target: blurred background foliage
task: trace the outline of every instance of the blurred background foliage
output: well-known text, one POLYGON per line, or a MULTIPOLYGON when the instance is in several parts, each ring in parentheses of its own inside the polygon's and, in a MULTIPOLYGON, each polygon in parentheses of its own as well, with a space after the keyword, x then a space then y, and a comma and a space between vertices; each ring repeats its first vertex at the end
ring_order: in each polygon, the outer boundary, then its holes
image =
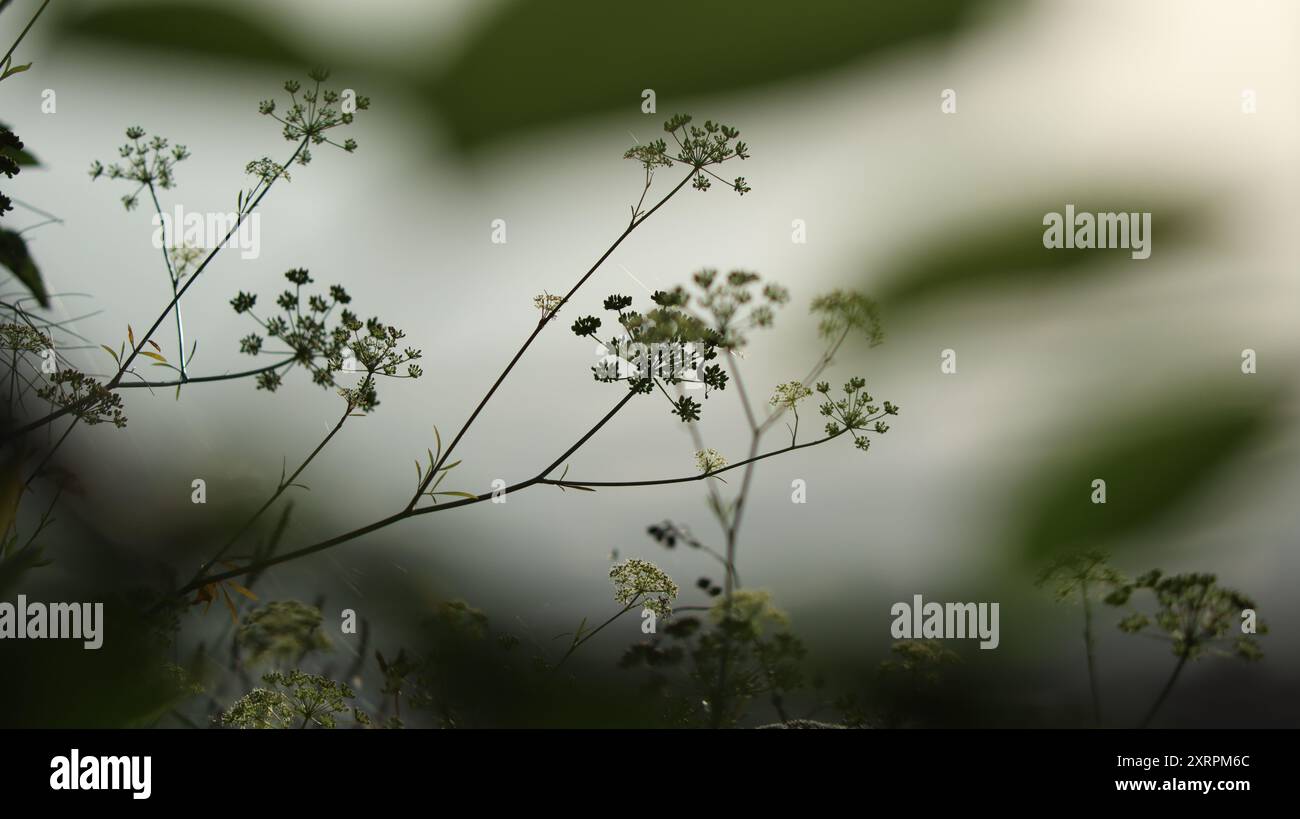
MULTIPOLYGON (((321 28, 294 24, 316 4, 100 2, 60 4, 42 36, 51 56, 82 48, 152 71, 259 72, 275 81, 286 67, 326 63, 416 105, 400 112, 415 133, 432 121, 473 174, 532 137, 624 122, 645 88, 655 88, 660 112, 756 109, 755 151, 786 115, 762 108, 759 100, 782 100, 812 124, 778 139, 787 165, 806 159, 809 174, 796 182, 767 165, 794 203, 737 230, 780 234, 809 199, 831 200, 819 225, 839 226, 833 253, 798 260, 760 240, 733 262, 792 269, 819 282, 861 287, 881 300, 890 341, 870 357, 851 352, 905 407, 896 437, 863 464, 837 465, 831 503, 872 504, 865 538, 849 512, 823 530, 754 526, 746 548, 770 557, 757 574, 790 607, 820 666, 842 689, 875 679, 888 648, 881 605, 924 588, 929 599, 1004 601, 1002 652, 964 651, 970 661, 946 670, 946 686, 904 686, 934 725, 1086 723, 1075 623, 1065 616, 1053 629, 1025 579, 1052 554, 1078 545, 1122 551, 1130 569, 1203 567, 1253 583, 1273 613, 1270 660, 1245 672, 1216 670, 1186 682, 1197 692, 1169 709, 1179 724, 1300 724, 1300 709, 1281 694, 1299 678, 1293 586, 1298 518, 1277 493, 1300 489, 1295 460, 1295 322, 1297 254, 1266 239, 1297 216, 1294 198, 1278 199, 1262 178, 1229 190, 1210 162, 1192 172, 1180 121, 1159 108, 1146 125, 1089 97, 1087 83, 1062 70, 1061 96, 1090 112, 1053 131, 1051 106, 1033 100, 1052 80, 1019 93, 1022 107, 996 127, 983 127, 979 105, 992 85, 1052 74, 1052 40, 1022 46, 1030 20, 1052 34, 1076 26, 1076 18, 1052 4, 972 2, 663 2, 656 4, 518 0, 487 4, 421 60, 371 34, 342 47, 321 28), (841 177, 845 141, 789 147, 823 126, 832 131, 861 89, 875 104, 863 122, 887 135, 891 118, 923 105, 936 113, 944 83, 961 89, 960 117, 977 122, 949 164, 932 168, 928 154, 878 158, 874 177, 841 177), (1156 260, 1173 257, 1191 273, 1130 259, 1127 251, 1053 251, 1042 248, 1042 216, 1071 202, 1081 211, 1152 211, 1156 260), (861 571, 835 570, 782 544, 817 546, 821 536, 829 549, 862 551, 861 571), (1021 157, 1000 142, 999 128, 1041 133, 1044 154, 1026 156, 1019 176, 1004 176, 1021 157), (869 191, 872 214, 839 213, 840 181, 869 191), (948 346, 960 351, 962 387, 938 381, 938 352, 948 346), (1239 352, 1265 346, 1260 374, 1242 379, 1239 352), (1017 378, 983 362, 1025 360, 1033 351, 1045 354, 1017 378), (1126 127, 1142 136, 1099 147, 1078 140, 1126 127), (1107 504, 1090 503, 1091 480, 1107 480, 1107 504), (988 153, 988 170, 942 175, 960 161, 979 166, 988 153), (942 514, 930 515, 927 497, 947 486, 942 514), (864 237, 853 229, 872 218, 884 225, 864 237), (916 512, 892 522, 887 513, 902 504, 916 512), (1242 205, 1267 200, 1268 218, 1242 205), (1125 149, 1129 164, 1105 161, 1125 149)), ((539 686, 526 675, 499 677, 471 651, 457 651, 455 694, 483 724, 650 724, 656 720, 634 681, 613 669, 617 639, 570 669, 580 684, 539 686)), ((21 665, 76 680, 88 662, 103 690, 80 710, 61 709, 71 690, 28 675, 5 675, 25 707, 21 723, 134 724, 169 706, 140 647, 127 644, 96 658, 58 647, 22 647, 21 665)), ((436 565, 437 591, 403 573, 370 580, 383 590, 384 652, 427 638, 414 611, 433 617, 442 599, 466 595, 517 630, 520 580, 497 589, 501 565, 460 556, 436 565)), ((195 559, 223 519, 239 519, 227 506, 204 520, 178 516, 116 556, 148 575, 174 560, 195 559)), ((1114 2, 1093 7, 1097 28, 1079 35, 1087 65, 1141 58, 1120 33, 1128 7, 1114 2)), ((1104 669, 1111 690, 1150 687, 1164 665, 1113 645, 1104 669)), ((1231 117, 1241 83, 1265 84, 1268 72, 1230 78, 1233 57, 1269 50, 1238 31, 1226 35, 1237 49, 1206 56, 1223 79, 1231 117)), ((573 610, 558 602, 526 630, 546 653, 573 610)), ((312 580, 284 581, 280 595, 332 584, 334 596, 358 591, 331 562, 312 580)), ((1295 93, 1272 95, 1274 133, 1296 135, 1295 93)), ((582 514, 613 516, 631 543, 654 514, 605 512, 588 505, 582 514)), ((689 236, 718 264, 744 242, 689 236)), ((450 521, 440 534, 468 542, 504 537, 450 521)), ((1135 28, 1138 36, 1156 21, 1195 13, 1159 3, 1135 28)), ((77 530, 83 543, 114 540, 89 512, 77 530)), ((1176 30, 1151 48, 1171 65, 1184 58, 1176 30)), ((1279 26, 1296 21, 1280 4, 1251 5, 1279 26)), ((645 502, 670 511, 697 501, 681 494, 645 502)), ((414 10, 394 4, 352 14, 400 16, 414 10)), ((1212 88, 1219 78, 1184 74, 1185 88, 1212 88)), ((528 506, 548 526, 565 529, 566 517, 528 506)), ((1272 88, 1296 89, 1283 60, 1272 88)), ((54 558, 77 567, 81 550, 54 558)), ((530 159, 545 164, 549 141, 530 159)), ((1295 180, 1294 162, 1276 172, 1295 180)))

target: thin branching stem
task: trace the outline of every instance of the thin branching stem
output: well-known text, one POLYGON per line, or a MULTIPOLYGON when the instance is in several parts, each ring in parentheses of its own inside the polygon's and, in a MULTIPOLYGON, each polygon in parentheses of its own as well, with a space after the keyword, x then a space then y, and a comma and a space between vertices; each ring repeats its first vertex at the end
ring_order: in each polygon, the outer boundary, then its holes
POLYGON ((439 470, 448 459, 454 449, 530 346, 547 324, 633 231, 648 219, 686 185, 692 178, 696 170, 692 167, 692 172, 685 177, 650 209, 638 218, 634 219, 560 301, 558 305, 545 314, 456 434, 437 462, 421 482, 407 506, 408 511, 413 509, 427 490, 439 470))
POLYGON ((184 329, 178 289, 179 282, 169 252, 165 221, 152 178, 147 185, 160 224, 162 253, 172 290, 177 335, 180 377, 182 384, 188 380, 186 369, 184 329))
MULTIPOLYGON (((121 384, 131 365, 189 288, 196 282, 207 267, 268 193, 280 177, 276 176, 266 183, 248 206, 241 210, 236 220, 222 239, 216 244, 183 285, 178 288, 173 297, 119 365, 117 372, 104 387, 111 391, 117 389, 121 384)), ((7 434, 0 442, 4 443, 42 427, 65 415, 76 412, 93 398, 68 404, 7 434)), ((283 167, 289 167, 307 146, 310 138, 305 136, 283 167)))
POLYGON ((195 574, 195 581, 203 577, 243 536, 261 517, 290 487, 294 486, 297 479, 343 427, 348 418, 352 416, 354 407, 349 403, 342 415, 328 433, 294 471, 286 477, 282 474, 281 479, 276 489, 260 508, 249 517, 245 522, 210 559, 205 562, 195 574))
POLYGON ((13 55, 18 46, 26 36, 37 20, 49 4, 51 0, 44 0, 41 6, 29 21, 17 38, 5 54, 3 58, 0 58, 0 65, 5 65, 13 55))

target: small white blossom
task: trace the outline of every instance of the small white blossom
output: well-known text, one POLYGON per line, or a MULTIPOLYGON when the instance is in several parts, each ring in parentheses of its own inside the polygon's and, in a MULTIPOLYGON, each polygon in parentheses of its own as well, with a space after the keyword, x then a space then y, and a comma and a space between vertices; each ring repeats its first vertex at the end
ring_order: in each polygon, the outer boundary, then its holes
POLYGON ((667 574, 650 562, 632 557, 611 567, 609 576, 615 587, 615 602, 629 606, 638 602, 661 618, 671 615, 671 604, 678 593, 678 587, 667 574))
POLYGON ((703 473, 711 473, 726 466, 728 462, 726 458, 716 450, 712 448, 707 448, 696 452, 695 457, 697 468, 703 473))
POLYGON ((534 297, 533 301, 534 307, 540 310, 544 315, 548 315, 555 311, 559 306, 562 300, 560 296, 544 293, 534 297))
POLYGON ((793 381, 777 386, 769 403, 773 405, 793 409, 798 402, 812 395, 812 390, 798 381, 793 381))

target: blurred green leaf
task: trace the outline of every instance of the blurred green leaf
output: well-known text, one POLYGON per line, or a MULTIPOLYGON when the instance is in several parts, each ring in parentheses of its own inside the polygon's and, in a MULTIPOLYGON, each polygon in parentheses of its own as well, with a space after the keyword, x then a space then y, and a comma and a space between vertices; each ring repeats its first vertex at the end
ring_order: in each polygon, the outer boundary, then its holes
MULTIPOLYGON (((1129 249, 1051 249, 1043 246, 1045 214, 1065 212, 1066 200, 980 214, 969 226, 941 226, 942 235, 927 239, 914 250, 900 250, 898 263, 886 270, 870 288, 888 316, 941 299, 1006 288, 1030 289, 1049 288, 1079 281, 1081 277, 1139 269, 1152 261, 1133 259, 1129 249)), ((1130 192, 1116 191, 1103 195, 1072 196, 1075 212, 1152 212, 1152 250, 1168 247, 1186 248, 1203 239, 1210 217, 1209 202, 1190 197, 1173 201, 1130 192)))
POLYGON ((0 229, 0 264, 9 269, 28 289, 43 307, 49 307, 48 295, 39 270, 30 256, 25 242, 19 233, 5 229, 0 229))
POLYGON ((64 36, 78 36, 142 50, 170 51, 188 56, 213 57, 243 62, 285 63, 309 66, 313 64, 266 16, 251 16, 243 12, 215 4, 147 0, 107 5, 100 4, 79 13, 65 13, 57 19, 57 31, 64 36))
POLYGON ((652 88, 657 96, 656 123, 683 107, 684 97, 741 89, 832 69, 922 37, 951 34, 967 21, 978 0, 872 3, 855 0, 827 0, 812 6, 780 0, 755 0, 742 4, 720 0, 666 0, 652 5, 604 0, 569 0, 562 3, 521 0, 508 4, 475 35, 430 90, 458 143, 469 146, 513 132, 589 113, 615 109, 638 112, 643 89, 652 88))
MULTIPOLYGON (((504 4, 461 48, 439 77, 429 69, 411 68, 403 78, 441 114, 456 143, 468 148, 501 136, 587 114, 616 109, 639 111, 643 88, 655 89, 661 119, 679 109, 687 96, 731 91, 827 71, 923 38, 951 35, 970 20, 973 7, 990 5, 991 0, 924 0, 901 3, 866 3, 855 0, 825 0, 813 8, 779 0, 753 0, 743 5, 717 0, 664 0, 653 7, 605 0, 516 0, 504 4)), ((133 48, 204 55, 245 62, 310 63, 285 33, 264 19, 216 5, 139 0, 63 15, 59 32, 133 48)))
POLYGON ((1064 551, 1082 547, 1109 549, 1120 539, 1147 533, 1186 509, 1213 480, 1271 428, 1280 393, 1272 386, 1245 375, 1241 386, 1226 390, 1223 382, 1199 385, 1154 406, 1098 411, 1094 417, 1106 419, 1102 428, 1062 430, 1062 441, 1086 441, 1086 450, 1057 447, 1032 477, 1024 491, 1025 505, 1020 513, 1022 554, 1034 563, 1064 551), (1106 504, 1092 503, 1092 482, 1097 478, 1106 481, 1106 504))

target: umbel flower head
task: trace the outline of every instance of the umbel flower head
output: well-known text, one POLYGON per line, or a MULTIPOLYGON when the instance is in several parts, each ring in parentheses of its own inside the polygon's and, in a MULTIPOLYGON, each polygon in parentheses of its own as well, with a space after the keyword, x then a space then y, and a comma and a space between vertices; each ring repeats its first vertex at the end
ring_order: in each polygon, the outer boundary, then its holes
POLYGON ((726 458, 714 448, 707 448, 697 451, 695 455, 696 464, 702 473, 711 473, 726 466, 728 462, 726 458))
POLYGON ((671 604, 678 594, 678 587, 668 575, 652 563, 640 559, 630 558, 611 567, 609 576, 615 587, 615 601, 628 607, 638 602, 661 618, 671 615, 671 604))
POLYGON ((120 395, 108 389, 93 378, 77 370, 66 368, 48 376, 49 383, 36 392, 41 399, 61 408, 71 408, 72 414, 84 424, 93 425, 110 422, 120 429, 126 425, 127 420, 123 413, 123 403, 120 395))
MULTIPOLYGON (((306 294, 303 289, 314 282, 307 269, 295 268, 283 274, 292 287, 278 295, 275 304, 283 314, 263 319, 255 311, 258 296, 241 291, 229 302, 237 314, 247 314, 260 325, 266 336, 254 333, 241 338, 240 351, 249 355, 260 355, 267 338, 274 339, 289 347, 291 366, 301 366, 311 371, 314 382, 323 387, 339 387, 334 376, 344 372, 359 372, 362 377, 356 386, 337 391, 354 408, 368 413, 378 405, 376 377, 419 379, 424 372, 416 361, 422 358, 422 350, 400 346, 405 332, 374 317, 363 322, 351 311, 341 306, 351 303, 351 296, 339 285, 332 286, 324 293, 306 294), (331 318, 338 310, 338 323, 331 324, 331 318)), ((258 374, 258 388, 273 392, 282 384, 281 371, 273 369, 258 374)))
MULTIPOLYGON (((652 294, 653 307, 644 313, 631 309, 633 298, 619 294, 609 295, 602 304, 606 310, 614 313, 622 334, 600 339, 610 355, 591 370, 596 380, 607 383, 625 381, 634 392, 653 393, 657 384, 702 384, 706 400, 712 391, 725 389, 730 378, 720 363, 712 363, 720 350, 734 350, 745 346, 744 331, 772 326, 775 308, 788 301, 787 289, 771 282, 760 286, 758 274, 736 270, 722 276, 715 270, 706 269, 693 274, 694 293, 681 286, 652 294)), ((684 422, 698 421, 702 405, 690 396, 683 395, 671 401, 673 413, 684 422)), ((602 325, 601 319, 589 315, 576 320, 571 328, 577 336, 595 338, 602 325)))
POLYGON ((700 125, 691 125, 692 119, 689 115, 675 115, 665 123, 664 130, 676 144, 674 149, 663 139, 632 147, 623 157, 641 162, 648 176, 657 168, 684 165, 694 170, 693 188, 704 192, 711 187, 711 177, 742 195, 751 191, 743 177, 735 177, 733 181, 728 181, 710 169, 732 159, 746 160, 749 156, 747 145, 738 139, 739 131, 731 126, 707 121, 700 125))
POLYGON ((844 398, 836 400, 829 399, 831 388, 828 382, 819 382, 815 389, 828 399, 819 407, 820 414, 830 419, 825 428, 828 437, 846 431, 850 433, 857 448, 866 451, 871 443, 865 433, 885 434, 890 428, 881 418, 899 414, 899 407, 888 401, 883 401, 883 408, 871 403, 875 400, 865 389, 865 379, 855 376, 843 385, 844 398))
POLYGON ((90 174, 92 181, 105 176, 110 179, 121 179, 135 183, 132 192, 122 197, 123 206, 129 211, 136 207, 141 190, 156 186, 163 189, 171 189, 175 183, 173 168, 175 164, 189 158, 190 154, 184 145, 170 145, 167 139, 157 135, 146 138, 145 129, 138 127, 130 127, 125 131, 129 141, 119 148, 119 155, 123 162, 106 165, 97 160, 91 163, 90 174))
POLYGON ((562 297, 557 295, 552 295, 548 293, 542 293, 534 297, 533 302, 534 307, 540 311, 543 317, 547 317, 557 310, 562 301, 562 297))
POLYGON ((250 729, 274 729, 315 727, 334 728, 337 723, 337 715, 351 712, 352 719, 359 725, 368 725, 370 721, 367 715, 359 709, 348 705, 346 701, 355 698, 355 692, 346 685, 324 677, 295 670, 286 673, 270 672, 261 677, 267 688, 254 688, 213 721, 219 727, 250 729))
POLYGON ((800 382, 792 381, 777 386, 769 402, 772 406, 795 409, 798 402, 812 395, 812 390, 800 382))
MULTIPOLYGON (((281 111, 277 111, 277 102, 272 99, 259 102, 259 112, 274 119, 283 125, 283 136, 287 141, 296 142, 307 140, 314 145, 329 143, 351 154, 357 147, 355 140, 349 138, 340 143, 327 136, 327 132, 353 122, 356 111, 369 109, 369 97, 357 95, 350 88, 340 91, 322 88, 321 84, 329 78, 329 71, 317 68, 308 73, 310 83, 306 86, 295 80, 286 81, 283 88, 289 95, 289 104, 281 111)), ((304 165, 311 161, 310 149, 304 147, 298 155, 297 162, 304 165)))

